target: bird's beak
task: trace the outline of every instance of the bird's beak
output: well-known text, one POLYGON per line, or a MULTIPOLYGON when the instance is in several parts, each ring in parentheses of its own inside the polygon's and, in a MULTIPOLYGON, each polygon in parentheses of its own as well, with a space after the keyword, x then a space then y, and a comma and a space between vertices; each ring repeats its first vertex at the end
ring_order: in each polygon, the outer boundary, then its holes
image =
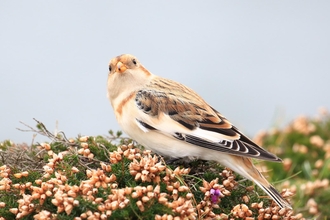
POLYGON ((123 73, 127 68, 123 63, 119 61, 117 64, 117 70, 119 73, 123 73))

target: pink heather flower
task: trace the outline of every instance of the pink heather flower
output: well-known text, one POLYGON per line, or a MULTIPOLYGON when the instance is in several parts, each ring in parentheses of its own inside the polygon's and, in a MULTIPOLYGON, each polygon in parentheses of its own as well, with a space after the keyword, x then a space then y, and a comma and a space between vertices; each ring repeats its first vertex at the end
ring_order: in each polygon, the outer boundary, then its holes
POLYGON ((214 204, 218 203, 220 195, 221 195, 221 193, 219 189, 213 189, 213 187, 210 191, 211 196, 211 200, 213 204, 214 204))

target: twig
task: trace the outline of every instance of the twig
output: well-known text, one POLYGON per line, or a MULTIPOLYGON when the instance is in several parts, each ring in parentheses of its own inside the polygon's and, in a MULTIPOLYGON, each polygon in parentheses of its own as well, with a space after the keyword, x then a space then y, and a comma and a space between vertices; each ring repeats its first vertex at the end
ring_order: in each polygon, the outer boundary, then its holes
POLYGON ((43 123, 38 120, 34 118, 32 119, 37 122, 37 126, 39 130, 36 129, 20 121, 20 123, 29 128, 31 130, 25 130, 20 128, 16 128, 19 130, 25 132, 35 132, 43 136, 45 136, 49 138, 53 142, 59 142, 68 146, 77 146, 77 143, 71 143, 68 139, 63 131, 56 132, 58 133, 54 135, 53 133, 49 131, 43 123))

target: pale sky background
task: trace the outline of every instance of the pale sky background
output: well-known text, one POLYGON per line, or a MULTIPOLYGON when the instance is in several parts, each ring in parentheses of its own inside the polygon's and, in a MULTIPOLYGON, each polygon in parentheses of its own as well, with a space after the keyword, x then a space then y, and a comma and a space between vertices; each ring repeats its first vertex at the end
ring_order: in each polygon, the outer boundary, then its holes
MULTIPOLYGON (((30 0, 26 1, 0 1, 0 141, 10 139, 16 142, 31 142, 33 133, 26 133, 16 130, 25 127, 18 122, 22 121, 32 126, 36 125, 32 118, 40 120, 53 132, 57 121, 60 129, 69 137, 80 135, 106 135, 109 129, 119 130, 113 111, 106 97, 106 86, 108 63, 112 57, 125 53, 134 54, 146 68, 155 74, 181 82, 194 89, 211 105, 223 114, 246 134, 252 137, 260 130, 269 129, 276 124, 283 125, 301 114, 312 116, 316 114, 319 107, 324 106, 330 109, 330 1, 173 1, 93 1, 82 0, 58 1, 30 0)), ((39 135, 37 140, 49 140, 39 135)))

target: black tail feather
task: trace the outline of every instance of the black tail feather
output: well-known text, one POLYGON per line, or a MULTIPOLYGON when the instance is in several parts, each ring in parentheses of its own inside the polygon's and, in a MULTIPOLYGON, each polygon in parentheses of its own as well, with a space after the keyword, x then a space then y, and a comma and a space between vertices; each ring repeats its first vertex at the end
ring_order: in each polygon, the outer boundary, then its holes
POLYGON ((291 205, 289 204, 287 200, 284 199, 281 195, 274 187, 270 185, 269 187, 262 187, 273 200, 278 204, 280 208, 287 208, 292 209, 291 205))

